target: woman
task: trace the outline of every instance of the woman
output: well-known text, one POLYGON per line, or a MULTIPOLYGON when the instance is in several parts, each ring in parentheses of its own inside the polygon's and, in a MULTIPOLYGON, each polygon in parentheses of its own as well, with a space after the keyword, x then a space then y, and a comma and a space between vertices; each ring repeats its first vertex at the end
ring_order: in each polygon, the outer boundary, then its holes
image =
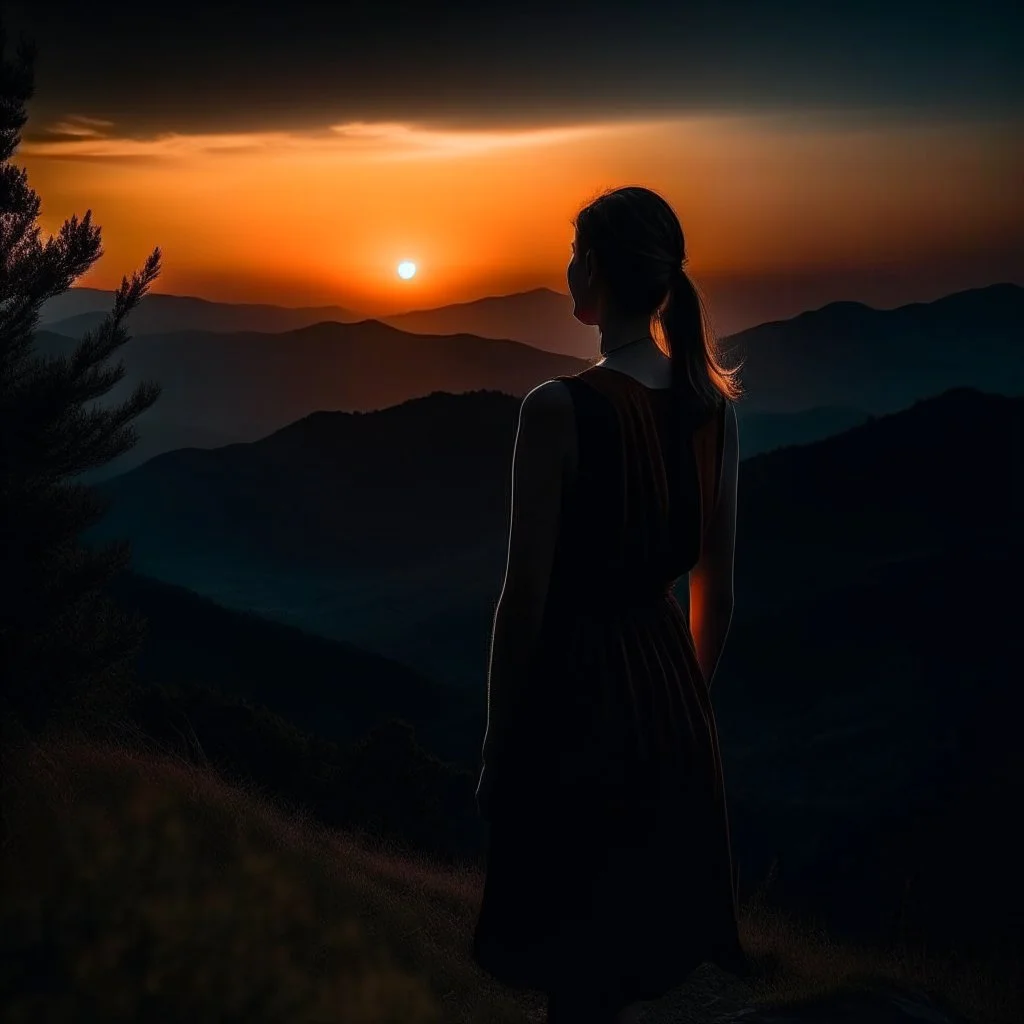
POLYGON ((704 960, 742 971, 722 769, 709 691, 731 621, 738 453, 735 370, 720 365, 696 290, 683 268, 687 256, 679 220, 665 199, 642 187, 626 187, 604 194, 578 214, 568 279, 578 321, 600 327, 602 359, 581 373, 544 382, 522 402, 515 450, 508 563, 494 622, 479 808, 490 825, 486 883, 473 943, 477 963, 506 984, 547 992, 550 1024, 635 1021, 640 1002, 668 993, 704 960), (689 618, 671 590, 684 574, 689 576, 689 618), (656 328, 671 356, 664 355, 651 330, 656 328))

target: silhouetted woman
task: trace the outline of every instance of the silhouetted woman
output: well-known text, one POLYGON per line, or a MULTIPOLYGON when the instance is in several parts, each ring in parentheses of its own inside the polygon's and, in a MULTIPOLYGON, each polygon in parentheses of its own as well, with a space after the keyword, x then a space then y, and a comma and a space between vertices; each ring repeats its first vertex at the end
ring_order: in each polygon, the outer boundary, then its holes
POLYGON ((477 799, 490 826, 486 883, 473 943, 477 963, 507 985, 546 991, 551 1024, 597 1024, 635 1020, 639 1002, 667 994, 704 960, 742 972, 722 767, 709 690, 731 621, 738 454, 735 370, 721 366, 695 287, 683 269, 687 258, 680 222, 667 201, 648 189, 627 186, 604 194, 579 213, 567 277, 577 320, 600 328, 602 360, 578 374, 546 381, 522 402, 514 457, 510 538, 505 579, 495 617, 488 686, 488 722, 477 799), (674 582, 688 575, 689 617, 671 592, 674 582), (658 332, 671 357, 665 356, 651 332, 658 332))

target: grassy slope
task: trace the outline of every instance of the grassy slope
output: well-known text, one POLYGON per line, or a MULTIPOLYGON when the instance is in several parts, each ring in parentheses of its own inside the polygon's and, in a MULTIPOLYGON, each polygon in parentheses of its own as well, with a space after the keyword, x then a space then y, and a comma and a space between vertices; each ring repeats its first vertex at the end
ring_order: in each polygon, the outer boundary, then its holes
MULTIPOLYGON (((446 870, 404 858, 284 813, 248 788, 228 785, 211 770, 155 754, 71 738, 11 747, 3 752, 4 834, 0 1001, 6 1021, 99 1020, 389 1022, 451 1021, 494 1024, 545 1019, 540 997, 508 991, 480 972, 470 960, 470 939, 481 892, 481 875, 472 869, 446 870)), ((906 951, 858 953, 755 904, 744 911, 744 939, 760 966, 752 990, 707 970, 674 996, 645 1008, 644 1024, 700 1024, 749 1003, 777 1004, 828 994, 870 976, 932 990, 978 1022, 1019 1020, 1020 1006, 969 966, 931 962, 906 951)))

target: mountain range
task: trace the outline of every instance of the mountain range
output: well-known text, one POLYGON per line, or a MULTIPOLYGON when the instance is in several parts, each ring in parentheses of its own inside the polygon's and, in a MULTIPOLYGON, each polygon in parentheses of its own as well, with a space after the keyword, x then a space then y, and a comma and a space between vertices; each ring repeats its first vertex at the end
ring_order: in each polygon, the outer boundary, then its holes
MULTIPOLYGON (((477 678, 503 569, 518 400, 500 392, 438 393, 373 413, 317 413, 251 444, 167 453, 101 486, 112 506, 96 535, 131 538, 139 571, 198 591, 222 603, 277 618, 387 654, 429 673, 465 683, 477 678)), ((770 606, 858 577, 891 558, 958 545, 948 529, 993 536, 1000 520, 972 499, 977 492, 997 496, 1004 519, 1012 503, 1006 476, 989 480, 979 474, 993 452, 1007 464, 1019 456, 1014 430, 998 419, 1021 402, 960 389, 816 443, 748 458, 742 468, 738 584, 746 603, 770 606)))
MULTIPOLYGON (((485 340, 471 335, 419 336, 371 320, 352 324, 325 322, 278 334, 252 332, 214 333, 193 330, 133 338, 125 352, 126 378, 110 393, 109 401, 122 400, 141 379, 157 380, 163 389, 159 401, 138 420, 139 445, 105 469, 108 475, 121 472, 159 453, 188 446, 207 448, 240 441, 254 441, 312 412, 322 410, 372 411, 440 390, 456 392, 490 388, 521 396, 547 378, 581 370, 585 363, 510 341, 485 340)), ((48 353, 66 352, 75 342, 45 330, 37 335, 37 348, 48 353)))
MULTIPOLYGON (((373 318, 409 333, 437 335, 469 334, 496 340, 515 340, 543 350, 584 359, 598 358, 599 332, 573 319, 571 297, 544 287, 504 296, 490 296, 467 302, 373 318)), ((351 309, 335 306, 290 308, 264 304, 218 303, 195 297, 160 294, 146 294, 126 321, 134 336, 187 331, 281 333, 329 321, 349 324, 372 319, 351 309)), ((49 300, 41 309, 40 325, 49 331, 76 338, 98 325, 113 305, 114 292, 77 287, 49 300)))
MULTIPOLYGON (((122 397, 140 379, 156 379, 165 389, 160 401, 139 419, 139 446, 105 469, 105 476, 123 472, 156 454, 182 447, 210 447, 258 439, 313 411, 370 411, 440 390, 455 392, 493 388, 519 397, 545 379, 582 370, 587 362, 535 348, 520 341, 490 339, 474 334, 419 335, 371 319, 352 323, 324 322, 280 333, 187 331, 139 335, 124 350, 127 377, 110 398, 122 397)), ((997 285, 893 310, 877 310, 855 303, 836 303, 789 320, 762 325, 724 340, 728 359, 743 359, 746 396, 739 408, 747 455, 781 444, 810 442, 875 415, 895 411, 917 400, 961 384, 1009 394, 1024 393, 1024 287, 997 285)), ((487 316, 465 316, 481 331, 503 319, 516 320, 514 300, 532 301, 539 293, 481 300, 487 316)), ((67 351, 75 342, 48 328, 37 333, 37 345, 44 354, 67 351)), ((428 312, 452 324, 464 315, 463 306, 428 312)), ((529 316, 518 318, 524 335, 532 336, 529 316)))

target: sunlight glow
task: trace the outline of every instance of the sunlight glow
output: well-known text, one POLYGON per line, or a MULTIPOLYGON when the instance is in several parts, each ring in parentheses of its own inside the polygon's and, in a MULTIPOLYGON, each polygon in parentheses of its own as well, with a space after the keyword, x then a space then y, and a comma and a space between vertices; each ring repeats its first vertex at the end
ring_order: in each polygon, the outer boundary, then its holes
POLYGON ((104 259, 77 284, 111 289, 159 243, 167 258, 160 290, 222 301, 273 301, 288 305, 339 303, 375 315, 401 311, 413 291, 422 306, 436 306, 544 286, 563 291, 572 217, 584 203, 617 182, 644 184, 665 194, 681 215, 694 274, 707 280, 763 281, 760 294, 776 295, 775 281, 801 274, 885 273, 929 261, 963 267, 967 254, 1018 251, 1024 193, 1019 188, 1019 153, 1002 123, 916 120, 870 123, 856 117, 703 112, 578 124, 473 129, 433 123, 353 122, 290 130, 130 134, 105 119, 80 112, 66 114, 20 146, 18 154, 42 200, 41 229, 55 234, 65 218, 89 209, 103 233, 104 259), (394 255, 415 252, 416 262, 394 255), (422 280, 416 263, 430 268, 422 280))
POLYGON ((402 278, 407 280, 412 278, 415 274, 417 269, 415 263, 408 261, 402 261, 397 268, 398 275, 402 278))

